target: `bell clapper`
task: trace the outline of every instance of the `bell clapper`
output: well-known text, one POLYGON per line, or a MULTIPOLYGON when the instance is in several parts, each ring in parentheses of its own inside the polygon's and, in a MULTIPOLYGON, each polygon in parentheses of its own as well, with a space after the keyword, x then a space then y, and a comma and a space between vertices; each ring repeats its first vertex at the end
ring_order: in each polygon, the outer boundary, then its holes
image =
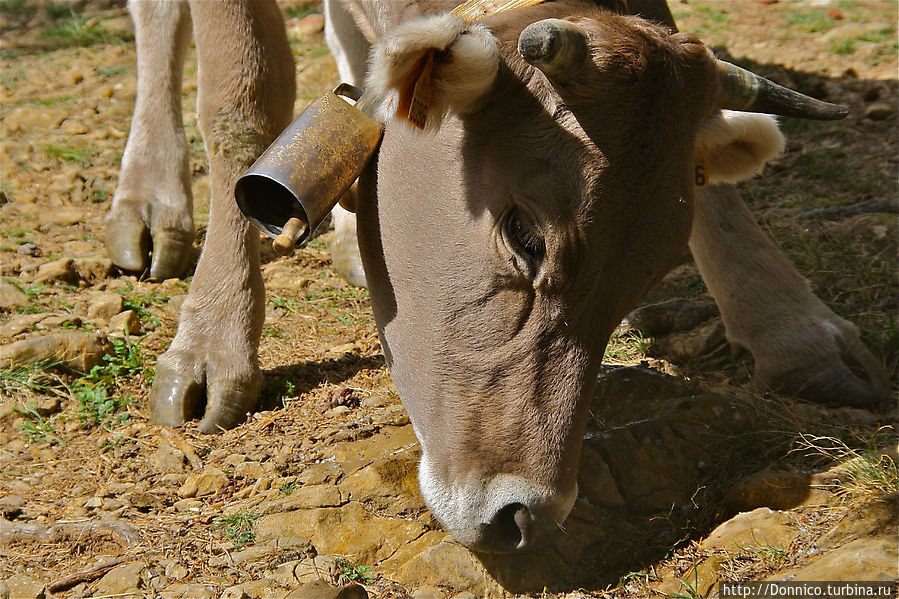
POLYGON ((274 252, 280 256, 289 256, 294 253, 296 241, 302 235, 306 228, 306 223, 298 217, 291 217, 284 226, 281 233, 273 240, 272 245, 274 252))

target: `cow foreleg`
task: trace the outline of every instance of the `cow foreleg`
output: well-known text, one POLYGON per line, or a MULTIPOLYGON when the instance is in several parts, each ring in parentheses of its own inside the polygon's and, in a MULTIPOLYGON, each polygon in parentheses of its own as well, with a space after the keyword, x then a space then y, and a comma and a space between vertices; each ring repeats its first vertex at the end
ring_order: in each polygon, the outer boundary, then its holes
POLYGON ((164 2, 132 0, 129 6, 135 25, 137 51, 138 91, 131 128, 123 156, 119 181, 106 219, 108 252, 113 262, 124 270, 142 272, 146 270, 152 252, 149 274, 152 279, 160 280, 182 275, 189 259, 194 235, 188 146, 184 136, 181 112, 181 84, 184 59, 190 36, 189 8, 185 0, 164 2))
POLYGON ((816 401, 845 405, 866 405, 887 397, 890 385, 881 364, 862 344, 857 327, 834 313, 810 291, 808 282, 791 265, 757 224, 753 215, 742 201, 734 185, 724 184, 697 191, 695 211, 690 247, 701 274, 719 306, 729 340, 748 349, 755 358, 755 378, 763 387, 781 390, 816 401))
POLYGON ((209 160, 212 201, 206 242, 182 311, 178 331, 169 350, 159 360, 151 396, 153 421, 174 426, 198 414, 206 397, 205 414, 199 428, 206 433, 240 424, 256 404, 262 380, 257 363, 259 341, 264 314, 264 290, 259 265, 259 232, 251 226, 239 210, 233 196, 234 182, 290 121, 295 93, 295 77, 292 57, 280 11, 274 2, 213 2, 198 0, 191 2, 199 69, 199 117, 209 160))

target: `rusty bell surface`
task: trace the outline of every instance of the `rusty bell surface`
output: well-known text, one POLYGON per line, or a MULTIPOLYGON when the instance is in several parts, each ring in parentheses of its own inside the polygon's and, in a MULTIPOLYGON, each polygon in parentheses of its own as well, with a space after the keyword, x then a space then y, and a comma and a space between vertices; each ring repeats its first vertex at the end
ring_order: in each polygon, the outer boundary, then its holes
POLYGON ((327 93, 314 102, 295 119, 237 182, 235 192, 238 205, 247 218, 272 239, 286 232, 296 244, 304 242, 325 217, 360 174, 376 151, 383 133, 383 126, 360 110, 365 102, 360 89, 344 83, 332 92, 327 93), (341 99, 340 94, 357 101, 356 107, 341 99), (283 230, 292 218, 291 226, 283 230))

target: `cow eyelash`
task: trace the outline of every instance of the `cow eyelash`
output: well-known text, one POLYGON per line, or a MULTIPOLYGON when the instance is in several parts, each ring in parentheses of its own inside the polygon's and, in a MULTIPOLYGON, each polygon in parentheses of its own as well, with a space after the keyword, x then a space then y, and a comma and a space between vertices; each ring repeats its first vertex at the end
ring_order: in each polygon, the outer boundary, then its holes
POLYGON ((513 208, 507 212, 502 228, 503 236, 507 246, 514 255, 526 263, 526 272, 533 274, 542 262, 545 256, 545 241, 533 219, 518 208, 513 208))

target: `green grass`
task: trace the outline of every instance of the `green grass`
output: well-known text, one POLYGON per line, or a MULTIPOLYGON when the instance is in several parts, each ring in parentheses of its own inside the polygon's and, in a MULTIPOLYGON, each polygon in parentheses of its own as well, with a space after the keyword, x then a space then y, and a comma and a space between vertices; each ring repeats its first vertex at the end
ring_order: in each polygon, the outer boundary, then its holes
POLYGON ((899 438, 892 427, 882 427, 872 435, 858 439, 844 439, 835 436, 800 434, 796 444, 796 451, 810 456, 822 458, 828 463, 835 463, 844 467, 849 475, 847 480, 833 483, 826 488, 836 495, 841 503, 853 503, 885 496, 899 492, 899 469, 894 459, 882 448, 895 448, 899 438))
POLYGON ((50 373, 60 363, 53 361, 42 361, 29 364, 17 365, 11 368, 0 369, 0 395, 8 397, 27 397, 31 395, 42 396, 59 395, 65 390, 59 378, 50 373))
POLYGON ((83 167, 89 166, 98 152, 92 148, 70 147, 47 144, 43 148, 46 154, 52 158, 78 164, 83 167))
POLYGON ((374 576, 371 572, 371 567, 359 565, 355 564, 346 558, 342 557, 338 557, 335 561, 338 569, 337 576, 337 580, 338 584, 346 584, 351 582, 364 583, 368 584, 374 582, 374 576))
POLYGON ((255 540, 255 524, 261 514, 253 512, 247 512, 220 517, 215 521, 214 528, 221 535, 231 540, 236 551, 255 540))
POLYGON ((79 14, 69 6, 68 13, 64 18, 65 11, 53 11, 57 16, 49 26, 41 33, 41 37, 47 40, 57 47, 83 47, 112 42, 121 42, 126 41, 112 34, 95 18, 88 18, 79 14))
POLYGON ((824 12, 819 10, 811 10, 809 11, 797 9, 788 13, 783 17, 786 24, 795 26, 807 33, 814 33, 821 32, 829 28, 834 24, 834 20, 824 12))
POLYGON ((830 41, 828 45, 828 51, 841 56, 845 56, 853 54, 857 48, 857 40, 850 38, 846 39, 835 39, 830 41))
POLYGON ((106 386, 99 384, 92 384, 80 383, 73 388, 73 394, 78 403, 77 412, 81 421, 90 426, 101 427, 110 430, 129 421, 130 416, 126 407, 136 402, 132 396, 110 396, 110 392, 106 386))
POLYGON ((157 289, 142 293, 134 293, 135 289, 131 284, 124 288, 115 291, 123 296, 123 308, 126 310, 131 310, 135 312, 142 322, 147 322, 155 326, 160 326, 161 322, 149 309, 152 305, 163 304, 168 302, 170 298, 167 294, 157 289))
POLYGON ((303 2, 296 5, 287 6, 284 10, 285 16, 288 19, 299 18, 303 18, 315 13, 319 12, 318 3, 308 2, 303 2))
POLYGON ((607 345, 603 359, 603 363, 630 363, 645 358, 649 345, 642 333, 638 330, 628 330, 626 331, 615 331, 609 341, 607 345))
POLYGON ((101 67, 97 69, 98 74, 99 74, 105 78, 110 78, 115 76, 126 73, 131 69, 126 66, 117 66, 115 67, 101 67))
POLYGON ((22 408, 16 407, 15 411, 25 417, 25 421, 19 426, 28 440, 38 443, 62 443, 62 440, 50 421, 39 414, 34 407, 22 408))
POLYGON ((289 313, 298 313, 302 310, 302 306, 300 302, 293 298, 285 298, 277 296, 267 296, 267 300, 277 309, 282 309, 289 313))
MULTIPOLYGON (((19 244, 25 243, 28 241, 28 237, 34 233, 34 230, 28 227, 14 225, 0 228, 0 236, 19 244)), ((12 283, 12 279, 6 279, 7 281, 12 283)))

